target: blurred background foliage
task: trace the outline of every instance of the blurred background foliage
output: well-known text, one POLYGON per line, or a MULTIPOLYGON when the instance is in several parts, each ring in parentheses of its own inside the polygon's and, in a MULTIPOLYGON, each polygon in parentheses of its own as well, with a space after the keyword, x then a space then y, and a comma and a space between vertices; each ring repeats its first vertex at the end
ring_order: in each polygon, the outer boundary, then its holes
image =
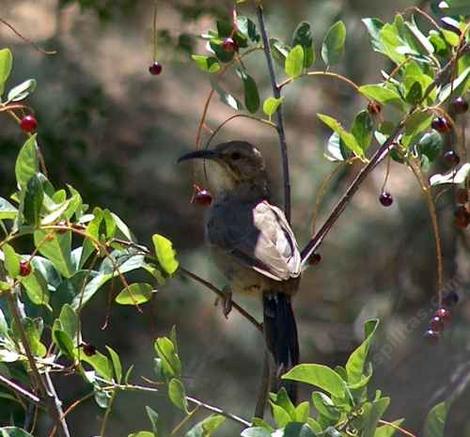
MULTIPOLYGON (((13 48, 15 61, 12 83, 34 76, 39 86, 31 101, 40 125, 39 136, 51 177, 56 185, 69 183, 78 188, 89 205, 106 207, 119 214, 145 243, 155 231, 173 239, 183 265, 223 287, 223 278, 215 271, 203 243, 203 210, 189 203, 193 175, 188 167, 176 167, 176 157, 193 147, 199 118, 211 84, 190 60, 190 52, 204 49, 198 35, 215 24, 213 19, 230 15, 232 2, 210 0, 158 1, 158 57, 164 72, 155 78, 146 69, 153 61, 152 34, 153 1, 140 0, 0 0, 0 15, 31 40, 58 53, 47 57, 19 39, 6 26, 0 27, 0 46, 13 48)), ((462 298, 451 325, 438 345, 428 346, 421 338, 434 307, 436 270, 429 217, 416 182, 407 170, 393 163, 387 188, 396 198, 392 207, 384 209, 377 200, 385 176, 385 166, 378 167, 350 205, 321 249, 322 261, 306 273, 296 303, 303 361, 341 365, 361 338, 364 319, 377 316, 382 320, 381 337, 376 346, 374 384, 392 397, 390 417, 405 417, 407 429, 419 430, 429 407, 451 394, 461 392, 450 413, 449 436, 470 436, 469 402, 470 390, 465 388, 470 375, 470 304, 466 299, 470 275, 467 233, 454 229, 452 214, 454 202, 451 191, 438 200, 448 288, 456 288, 462 298)), ((134 308, 110 307, 105 292, 84 312, 84 338, 100 347, 107 343, 136 365, 136 374, 152 376, 152 338, 166 333, 176 323, 188 392, 246 418, 252 414, 262 360, 262 337, 234 312, 226 320, 214 305, 214 296, 193 283, 177 279, 161 290, 141 315, 134 308)), ((308 240, 315 194, 323 178, 335 168, 322 156, 328 132, 315 117, 316 112, 330 113, 347 124, 364 103, 340 82, 316 79, 297 82, 286 91, 285 110, 292 168, 293 222, 300 245, 308 240)), ((389 21, 397 11, 412 5, 409 1, 271 0, 265 2, 270 34, 288 40, 300 20, 311 21, 317 50, 328 27, 339 18, 347 24, 346 56, 338 70, 359 83, 378 82, 385 61, 371 50, 361 17, 377 17, 389 21)), ((165 397, 126 394, 119 397, 113 412, 109 435, 125 435, 146 421, 144 404, 162 413, 168 429, 181 418, 165 397)), ((267 159, 276 193, 280 192, 277 138, 271 132, 245 119, 230 123, 218 139, 243 138, 260 145, 267 159)), ((4 116, 0 120, 0 179, 4 196, 14 190, 13 161, 24 138, 16 125, 4 116)), ((68 423, 76 436, 90 436, 97 428, 96 410, 91 400, 71 415, 68 423)), ((341 170, 331 183, 320 213, 319 223, 358 169, 351 167, 341 170)), ((259 85, 262 99, 271 93, 262 52, 247 62, 259 85)), ((232 113, 230 109, 216 101, 209 112, 208 125, 215 126, 232 113)), ((80 386, 64 376, 60 390, 64 402, 80 397, 80 386)), ((228 74, 223 85, 236 93, 240 91, 238 81, 228 74)), ((260 317, 260 303, 242 299, 242 303, 260 317)), ((195 169, 195 180, 204 185, 204 177, 195 169)), ((225 436, 234 435, 227 424, 225 436)), ((240 8, 250 13, 249 4, 240 8)))

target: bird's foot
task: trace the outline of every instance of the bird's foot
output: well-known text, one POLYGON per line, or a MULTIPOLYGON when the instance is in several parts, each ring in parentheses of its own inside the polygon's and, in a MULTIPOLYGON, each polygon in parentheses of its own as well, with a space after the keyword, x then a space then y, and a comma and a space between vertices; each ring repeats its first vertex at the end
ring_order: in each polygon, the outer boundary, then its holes
POLYGON ((229 286, 223 288, 223 297, 218 297, 216 300, 216 306, 221 300, 222 306, 222 311, 225 318, 227 318, 230 313, 232 309, 232 292, 229 286))

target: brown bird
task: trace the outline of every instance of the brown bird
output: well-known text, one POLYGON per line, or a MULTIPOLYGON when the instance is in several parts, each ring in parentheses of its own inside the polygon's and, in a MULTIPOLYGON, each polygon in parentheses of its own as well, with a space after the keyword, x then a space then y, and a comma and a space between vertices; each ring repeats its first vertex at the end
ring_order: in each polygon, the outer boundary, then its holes
MULTIPOLYGON (((277 382, 280 376, 299 362, 299 349, 296 323, 290 299, 297 290, 301 273, 301 258, 294 234, 282 210, 270 203, 269 185, 263 158, 259 150, 246 141, 231 141, 217 145, 214 149, 194 151, 181 157, 178 162, 193 159, 205 159, 215 163, 210 172, 215 191, 215 199, 209 211, 206 229, 206 238, 213 251, 215 262, 229 281, 231 291, 253 294, 262 298, 263 304, 264 322, 263 326, 267 345, 273 357, 276 368, 277 382)), ((282 385, 286 388, 292 400, 296 400, 296 383, 282 381, 282 385)))

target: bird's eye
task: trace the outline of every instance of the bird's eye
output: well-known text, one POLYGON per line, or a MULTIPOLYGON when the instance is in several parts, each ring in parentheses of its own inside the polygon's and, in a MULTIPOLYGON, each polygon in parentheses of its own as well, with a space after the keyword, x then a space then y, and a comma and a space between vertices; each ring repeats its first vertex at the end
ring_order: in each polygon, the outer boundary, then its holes
POLYGON ((238 152, 233 152, 231 155, 231 159, 233 160, 237 160, 241 158, 241 154, 238 152))

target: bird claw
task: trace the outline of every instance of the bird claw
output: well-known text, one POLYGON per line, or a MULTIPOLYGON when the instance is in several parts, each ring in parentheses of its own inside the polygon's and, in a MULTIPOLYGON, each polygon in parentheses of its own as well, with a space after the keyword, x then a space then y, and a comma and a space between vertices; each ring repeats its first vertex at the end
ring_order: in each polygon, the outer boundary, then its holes
POLYGON ((228 287, 224 287, 222 291, 223 291, 223 298, 222 296, 217 298, 215 304, 217 305, 221 300, 222 306, 222 312, 225 318, 228 318, 228 316, 232 310, 232 292, 230 288, 228 287))

